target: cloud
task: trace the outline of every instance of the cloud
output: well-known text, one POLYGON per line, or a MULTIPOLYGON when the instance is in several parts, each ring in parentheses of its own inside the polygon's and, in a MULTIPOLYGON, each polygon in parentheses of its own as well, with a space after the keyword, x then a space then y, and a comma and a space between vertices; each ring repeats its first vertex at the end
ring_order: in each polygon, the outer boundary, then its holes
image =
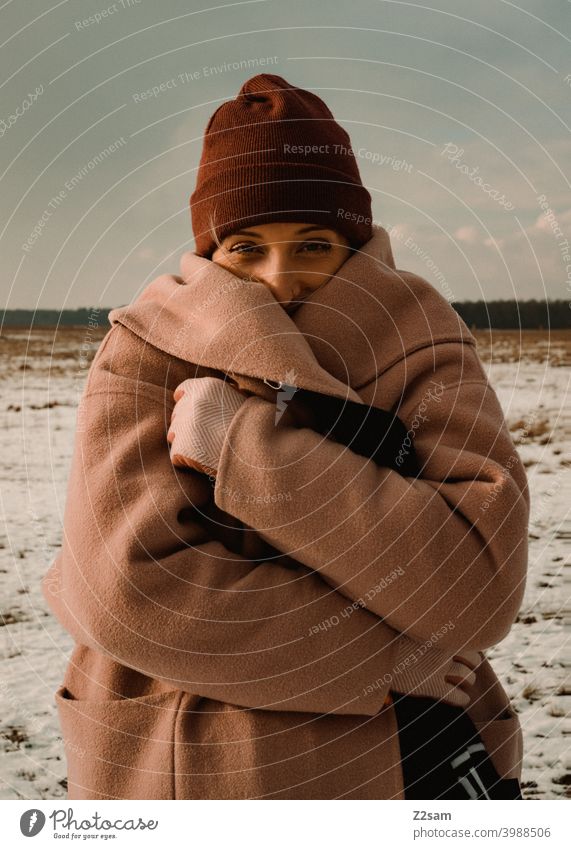
POLYGON ((542 212, 536 219, 532 227, 528 229, 528 232, 539 231, 552 232, 552 224, 557 223, 562 231, 571 227, 571 209, 568 209, 560 213, 553 209, 554 218, 553 220, 544 213, 542 212))
POLYGON ((137 258, 144 260, 152 260, 156 258, 156 252, 150 247, 142 247, 137 253, 137 258))
POLYGON ((478 240, 479 233, 478 229, 474 226, 464 226, 457 229, 454 233, 455 238, 461 242, 465 242, 469 244, 475 244, 478 240))

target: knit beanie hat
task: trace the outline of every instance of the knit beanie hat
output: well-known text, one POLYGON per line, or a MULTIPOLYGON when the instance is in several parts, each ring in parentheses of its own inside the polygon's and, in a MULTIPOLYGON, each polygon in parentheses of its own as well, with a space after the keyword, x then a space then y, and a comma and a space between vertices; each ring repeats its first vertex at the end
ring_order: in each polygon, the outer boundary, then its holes
POLYGON ((195 189, 189 200, 197 255, 209 258, 216 247, 216 237, 220 242, 228 235, 250 225, 277 222, 305 222, 319 224, 336 230, 345 235, 352 247, 359 247, 372 237, 371 196, 362 183, 348 133, 334 119, 330 110, 318 96, 309 91, 294 87, 281 77, 273 74, 258 74, 244 83, 235 99, 221 104, 212 115, 206 127, 195 189))

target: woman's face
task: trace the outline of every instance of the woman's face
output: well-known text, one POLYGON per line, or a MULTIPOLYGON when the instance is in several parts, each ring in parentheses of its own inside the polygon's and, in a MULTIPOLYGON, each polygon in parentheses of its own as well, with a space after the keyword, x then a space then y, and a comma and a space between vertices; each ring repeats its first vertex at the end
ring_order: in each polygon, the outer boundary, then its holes
POLYGON ((337 231, 323 226, 312 224, 278 222, 251 226, 239 230, 225 238, 212 255, 212 261, 224 267, 239 277, 251 279, 265 285, 288 313, 292 313, 303 299, 328 281, 351 254, 350 244, 346 237, 337 231))

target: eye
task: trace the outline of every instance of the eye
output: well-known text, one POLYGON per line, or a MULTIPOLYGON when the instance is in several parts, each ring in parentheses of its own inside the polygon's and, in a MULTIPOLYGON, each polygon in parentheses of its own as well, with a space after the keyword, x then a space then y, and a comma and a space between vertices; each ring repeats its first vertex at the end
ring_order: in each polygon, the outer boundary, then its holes
MULTIPOLYGON (((313 254, 324 254, 331 251, 332 246, 327 240, 314 240, 304 242, 299 249, 302 252, 313 254)), ((262 246, 247 242, 241 242, 235 244, 230 248, 230 252, 240 255, 252 255, 262 246)))
POLYGON ((305 252, 311 253, 326 253, 330 251, 332 247, 330 243, 324 240, 314 240, 316 241, 306 242, 302 245, 302 250, 305 248, 309 248, 311 249, 305 252))
POLYGON ((259 246, 245 242, 241 243, 237 243, 230 248, 230 252, 241 254, 251 254, 259 246))

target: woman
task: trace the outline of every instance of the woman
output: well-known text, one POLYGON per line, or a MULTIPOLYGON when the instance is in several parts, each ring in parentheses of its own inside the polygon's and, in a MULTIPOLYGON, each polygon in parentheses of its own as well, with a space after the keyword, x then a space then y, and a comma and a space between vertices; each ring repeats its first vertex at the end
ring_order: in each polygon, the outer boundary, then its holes
POLYGON ((160 275, 131 306, 111 311, 112 327, 96 354, 82 399, 66 508, 64 545, 43 583, 45 598, 77 643, 56 698, 67 753, 69 798, 419 798, 493 798, 494 788, 518 798, 522 742, 521 724, 483 651, 504 638, 517 614, 525 583, 529 505, 526 476, 465 324, 427 282, 408 272, 397 272, 386 231, 372 224, 370 194, 363 188, 348 137, 319 98, 271 74, 247 80, 235 100, 221 104, 209 121, 191 210, 197 250, 181 257, 181 276, 160 275), (390 409, 411 433, 422 469, 416 477, 372 461, 319 431, 319 410, 305 408, 295 397, 298 388, 362 407, 390 409))

